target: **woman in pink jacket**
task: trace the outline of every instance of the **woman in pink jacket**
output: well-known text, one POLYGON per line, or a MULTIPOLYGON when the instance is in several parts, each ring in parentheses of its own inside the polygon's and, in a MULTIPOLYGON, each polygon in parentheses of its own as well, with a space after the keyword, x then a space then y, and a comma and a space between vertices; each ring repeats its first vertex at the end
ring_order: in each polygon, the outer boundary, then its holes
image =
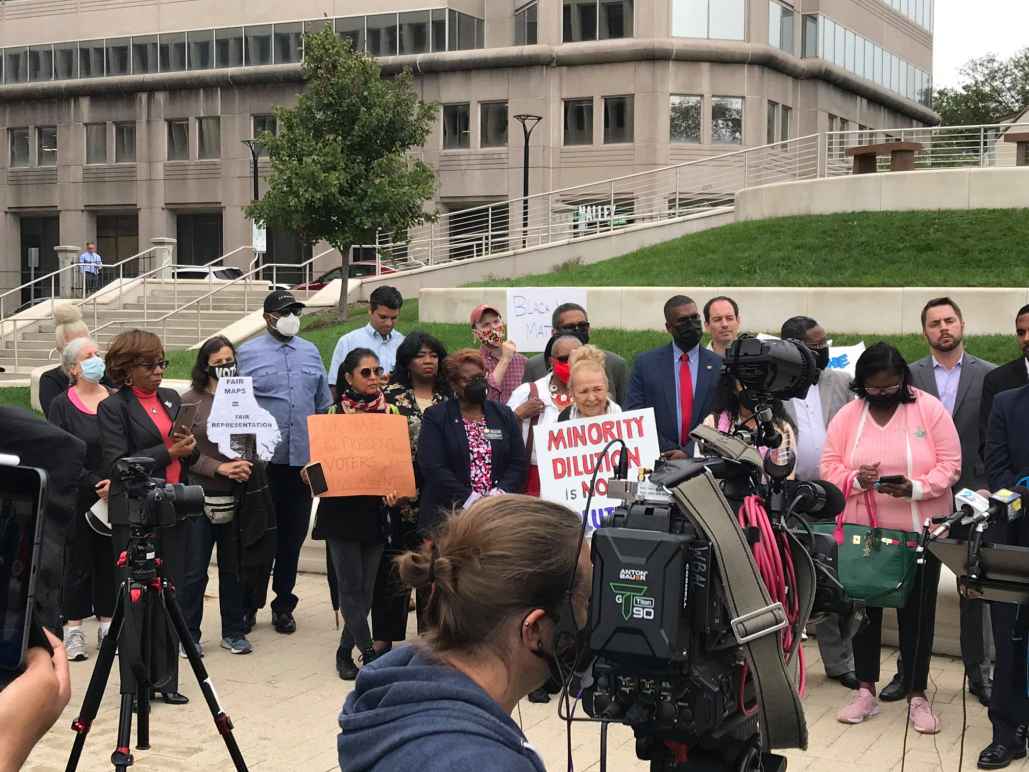
MULTIPOLYGON (((845 517, 848 523, 869 524, 868 497, 877 511, 879 527, 920 532, 924 518, 951 513, 953 506, 951 487, 960 475, 961 459, 959 436, 948 412, 936 397, 912 387, 908 365, 894 346, 880 342, 867 349, 858 360, 852 389, 860 398, 843 407, 830 423, 821 461, 822 477, 839 487, 847 498, 845 517), (897 477, 896 482, 876 482, 882 477, 897 477)), ((940 572, 940 561, 928 554, 921 581, 916 582, 906 606, 897 610, 901 655, 904 665, 905 690, 909 695, 909 714, 914 728, 921 733, 938 733, 939 721, 925 697, 934 631, 936 598, 940 572)), ((838 721, 857 724, 879 713, 876 688, 880 667, 882 608, 867 608, 869 622, 853 639, 855 670, 860 685, 851 702, 838 712, 838 721)))

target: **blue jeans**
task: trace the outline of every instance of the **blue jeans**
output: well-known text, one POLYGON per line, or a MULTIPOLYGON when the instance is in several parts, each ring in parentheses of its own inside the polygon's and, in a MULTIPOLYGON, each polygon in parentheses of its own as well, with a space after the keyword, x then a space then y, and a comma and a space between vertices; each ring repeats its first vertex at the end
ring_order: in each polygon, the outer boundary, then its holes
POLYGON ((232 545, 234 522, 214 525, 205 515, 188 518, 189 537, 186 570, 182 589, 179 594, 179 600, 188 627, 195 641, 200 640, 204 593, 208 582, 208 570, 214 544, 218 544, 219 599, 221 622, 221 633, 223 638, 243 637, 243 604, 238 572, 238 560, 232 545))

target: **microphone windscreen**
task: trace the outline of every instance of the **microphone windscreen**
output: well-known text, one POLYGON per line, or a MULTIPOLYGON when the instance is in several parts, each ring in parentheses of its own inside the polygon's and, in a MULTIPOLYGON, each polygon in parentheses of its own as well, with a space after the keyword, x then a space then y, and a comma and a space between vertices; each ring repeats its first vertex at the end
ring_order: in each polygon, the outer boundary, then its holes
POLYGON ((834 518, 842 512, 846 505, 846 500, 841 490, 832 483, 825 480, 812 480, 811 482, 821 487, 825 492, 825 504, 817 511, 809 513, 815 517, 830 518, 834 518))

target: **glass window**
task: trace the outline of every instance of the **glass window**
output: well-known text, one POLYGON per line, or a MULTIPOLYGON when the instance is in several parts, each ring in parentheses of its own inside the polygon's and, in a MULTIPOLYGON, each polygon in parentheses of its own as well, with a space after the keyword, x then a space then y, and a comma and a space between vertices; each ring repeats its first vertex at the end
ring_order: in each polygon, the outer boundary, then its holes
POLYGON ((604 97, 604 144, 629 143, 634 142, 634 96, 616 96, 614 97, 604 97))
POLYGON ((502 147, 508 145, 508 106, 507 102, 480 103, 480 147, 502 147))
POLYGON ((597 18, 598 4, 597 0, 563 0, 563 42, 577 42, 597 39, 597 18))
POLYGON ((701 143, 701 125, 702 97, 698 96, 678 95, 671 95, 670 100, 670 142, 675 143, 701 143))
POLYGON ((158 73, 158 60, 157 35, 132 38, 132 73, 137 74, 158 73))
POLYGON ((83 41, 79 43, 79 70, 81 78, 100 77, 104 75, 104 48, 102 39, 94 41, 83 41))
POLYGON ((443 105, 443 149, 468 149, 470 145, 470 107, 468 103, 443 105))
POLYGON ((712 98, 712 142, 716 144, 742 144, 743 113, 744 101, 742 97, 731 97, 717 96, 712 98))
POLYGON ((431 9, 431 37, 432 51, 437 52, 447 51, 446 9, 431 9))
POLYGON ((303 39, 302 22, 278 23, 274 25, 274 64, 296 63, 302 61, 302 47, 303 39))
POLYGON ((85 124, 86 160, 86 164, 103 164, 107 163, 107 123, 97 123, 95 124, 85 124))
POLYGON ((836 23, 835 28, 835 40, 833 61, 840 67, 845 67, 846 57, 846 35, 848 31, 840 25, 836 23))
MULTIPOLYGON (((270 133, 277 136, 277 120, 275 115, 271 114, 253 115, 252 138, 258 138, 265 133, 270 133)), ((257 148, 258 157, 266 157, 268 154, 267 149, 262 145, 258 143, 257 148)))
POLYGON ((477 36, 478 32, 475 17, 452 10, 450 10, 450 50, 462 50, 475 48, 478 43, 477 36))
POLYGON ((225 67, 241 67, 244 63, 244 36, 242 27, 219 29, 215 31, 215 66, 220 68, 225 67))
POLYGON ((73 42, 59 43, 54 46, 55 68, 55 78, 59 80, 72 79, 78 77, 77 62, 77 44, 73 42))
POLYGON ((365 49, 365 20, 363 16, 356 17, 335 18, 335 28, 337 36, 345 40, 349 41, 353 50, 363 52, 365 49))
POLYGON ((847 70, 851 72, 855 72, 855 54, 856 42, 855 35, 851 30, 846 30, 845 43, 845 60, 844 65, 847 70))
POLYGON ((272 25, 261 25, 245 27, 246 45, 246 65, 251 66, 268 65, 273 63, 272 42, 272 25))
POLYGON ((477 49, 481 49, 485 47, 485 24, 484 20, 478 18, 474 18, 475 29, 474 36, 474 47, 477 49))
POLYGON ((429 11, 420 11, 399 13, 399 54, 414 54, 429 52, 429 30, 430 22, 429 11))
POLYGON ((160 72, 176 72, 186 70, 187 60, 186 33, 181 33, 163 34, 159 35, 158 44, 160 72))
POLYGON ((865 40, 864 45, 864 78, 873 79, 874 75, 874 44, 869 40, 865 40))
POLYGON ((708 0, 673 0, 673 35, 681 37, 687 37, 704 38, 708 37, 708 0))
POLYGON ((795 53, 794 42, 794 13, 792 9, 773 0, 769 1, 769 44, 791 54, 795 53))
POLYGON ((127 75, 130 73, 131 60, 130 55, 130 38, 106 39, 106 74, 110 76, 127 75))
POLYGON ((187 32, 188 49, 188 64, 190 70, 202 70, 214 67, 214 37, 212 29, 187 32))
POLYGON ((197 119, 198 137, 198 159, 215 159, 220 158, 220 117, 202 117, 197 119))
POLYGON ((373 56, 391 56, 396 55, 398 50, 397 29, 397 14, 389 14, 369 15, 366 19, 368 53, 373 56))
POLYGON ((823 43, 822 58, 830 62, 834 61, 835 55, 835 32, 836 28, 835 24, 831 19, 825 18, 823 28, 823 43))
POLYGON ((805 15, 803 18, 804 22, 803 27, 803 56, 810 58, 818 57, 818 35, 819 21, 817 16, 813 15, 805 15))
POLYGON ((895 91, 900 91, 900 59, 894 55, 890 54, 892 70, 891 81, 891 88, 895 91))
POLYGON ((564 145, 593 145, 593 98, 564 100, 564 145))
POLYGON ((119 123, 115 125, 115 159, 116 163, 130 163, 136 161, 136 127, 135 123, 119 123))
POLYGON ((745 0, 710 0, 709 9, 709 38, 716 39, 744 40, 746 36, 745 27, 745 0))
POLYGON ((766 134, 766 144, 774 144, 777 140, 777 119, 779 111, 779 104, 771 100, 768 100, 767 109, 766 134))
POLYGON ((788 141, 792 136, 792 109, 784 104, 781 108, 780 121, 780 137, 783 142, 788 141))
POLYGON ((167 157, 168 161, 180 161, 189 160, 190 155, 189 150, 189 123, 188 119, 168 120, 167 157))
POLYGON ((320 19, 304 21, 303 26, 304 36, 316 34, 325 28, 332 25, 332 20, 324 18, 320 19))
POLYGON ((515 30, 514 41, 515 45, 532 45, 538 43, 538 5, 535 1, 515 12, 515 30))
POLYGON ((13 168, 22 167, 28 167, 30 163, 29 128, 13 128, 9 130, 9 145, 10 149, 9 166, 13 168))
POLYGON ((34 46, 29 48, 29 79, 32 81, 48 81, 53 79, 54 75, 54 67, 53 50, 52 46, 45 45, 43 46, 34 46))
POLYGON ((57 127, 37 127, 37 166, 44 167, 53 167, 57 165, 57 127))
POLYGON ((600 0, 599 5, 598 33, 599 39, 610 39, 633 37, 634 7, 634 0, 600 0))

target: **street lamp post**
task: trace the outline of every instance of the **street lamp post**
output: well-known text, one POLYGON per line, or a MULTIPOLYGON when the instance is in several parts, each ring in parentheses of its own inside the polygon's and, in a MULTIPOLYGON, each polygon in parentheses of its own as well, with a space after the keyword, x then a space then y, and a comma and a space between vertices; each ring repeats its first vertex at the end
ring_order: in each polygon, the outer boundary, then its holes
POLYGON ((529 160, 530 138, 534 129, 542 119, 542 116, 530 114, 518 114, 513 117, 522 125, 524 141, 523 162, 523 196, 522 219, 522 245, 524 249, 527 245, 527 240, 529 216, 529 205, 528 201, 529 191, 529 160))
MULTIPOLYGON (((251 167, 251 173, 253 189, 252 198, 253 202, 257 202, 260 198, 259 191, 259 155, 261 146, 259 140, 255 139, 245 139, 241 141, 249 148, 252 162, 251 167)), ((257 243, 260 241, 258 228, 256 222, 252 222, 252 250, 263 260, 263 256, 267 247, 266 240, 266 231, 264 234, 264 243, 257 243), (263 248, 258 249, 259 246, 263 248)))

